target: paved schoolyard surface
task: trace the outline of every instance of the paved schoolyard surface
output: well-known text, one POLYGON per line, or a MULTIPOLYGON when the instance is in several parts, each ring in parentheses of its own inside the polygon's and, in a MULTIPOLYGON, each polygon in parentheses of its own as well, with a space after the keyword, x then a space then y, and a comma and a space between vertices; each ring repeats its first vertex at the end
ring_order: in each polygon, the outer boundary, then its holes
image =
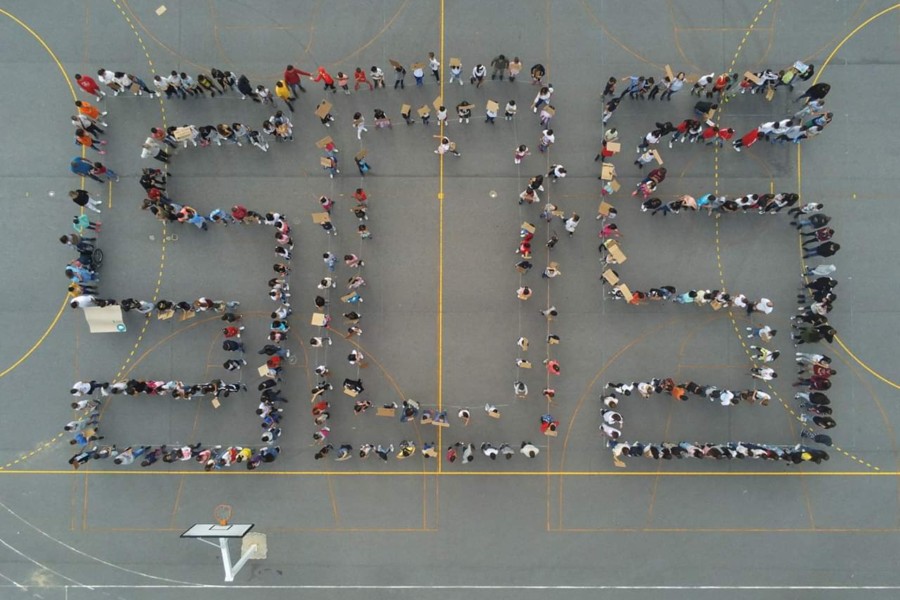
MULTIPOLYGON (((601 2, 447 3, 414 1, 346 2, 175 3, 158 17, 155 2, 90 0, 78 3, 3 2, 1 20, 7 136, 0 165, 7 281, 0 301, 2 390, 0 597, 61 598, 298 598, 494 597, 793 598, 895 597, 896 590, 802 590, 790 586, 897 586, 898 497, 896 435, 898 311, 892 293, 898 270, 889 252, 895 153, 886 113, 896 90, 896 11, 888 11, 846 39, 862 23, 892 6, 890 2, 601 2), (76 379, 133 376, 197 381, 222 376, 219 321, 202 316, 184 323, 129 320, 126 335, 90 335, 80 314, 61 310, 65 251, 56 241, 74 213, 65 193, 78 181, 68 173, 72 94, 44 41, 69 75, 104 67, 135 72, 149 82, 152 71, 229 68, 271 88, 284 63, 348 71, 396 59, 407 65, 442 47, 445 65, 458 56, 465 72, 501 52, 520 56, 527 72, 521 81, 444 87, 447 107, 467 99, 476 106, 471 124, 446 129, 463 154, 438 163, 434 128, 402 124, 400 104, 429 105, 441 90, 428 75, 425 87, 332 96, 337 123, 328 131, 311 114, 322 93, 315 83, 297 104, 295 141, 269 150, 229 147, 180 151, 172 163, 171 197, 206 211, 235 203, 288 214, 295 228, 293 348, 299 360, 287 370, 287 406, 280 461, 257 473, 115 469, 101 462, 73 474, 65 462, 73 451, 57 432, 69 418, 67 387, 76 379), (845 346, 826 348, 840 370, 831 394, 839 423, 829 463, 799 467, 751 462, 632 461, 617 471, 598 436, 598 394, 605 381, 667 376, 738 388, 750 387, 749 358, 735 331, 744 328, 746 317, 670 305, 634 308, 602 297, 597 259, 597 164, 602 86, 608 76, 660 75, 665 64, 690 73, 784 67, 800 59, 823 66, 835 123, 801 149, 760 144, 740 154, 701 147, 660 148, 669 171, 662 195, 801 191, 805 201, 823 201, 838 230, 839 301, 831 317, 845 346), (415 397, 426 407, 471 408, 475 418, 466 429, 454 418, 439 442, 536 442, 543 449, 539 459, 492 463, 480 455, 469 467, 414 458, 401 463, 314 461, 304 396, 315 381, 311 369, 328 360, 337 381, 356 372, 344 363, 351 346, 338 335, 327 355, 304 344, 323 251, 359 253, 366 261, 361 347, 374 363, 361 374, 375 404, 415 397), (537 220, 537 207, 517 207, 516 196, 529 178, 552 163, 564 163, 571 175, 546 190, 553 203, 585 216, 574 238, 561 240, 552 257, 564 273, 548 286, 532 271, 533 300, 516 302, 515 250, 520 222, 537 220), (176 536, 224 502, 268 536, 269 560, 249 564, 236 583, 253 589, 184 588, 222 581, 217 551, 176 536), (515 338, 530 337, 530 359, 540 368, 547 325, 537 311, 550 303, 562 312, 551 328, 564 339, 554 352, 564 368, 552 413, 563 424, 556 440, 538 434, 543 369, 517 373, 515 338), (547 66, 555 91, 557 143, 549 157, 539 156, 527 69, 537 61, 547 66), (361 184, 370 194, 372 241, 358 241, 348 195, 361 184), (315 141, 328 133, 341 149, 342 174, 332 181, 320 171, 315 141), (309 220, 321 193, 336 198, 337 238, 328 238, 309 220), (512 99, 522 107, 515 121, 483 124, 483 103, 512 99), (349 158, 364 146, 374 171, 361 183, 349 158), (370 130, 359 144, 349 123, 355 110, 367 115, 370 130), (383 108, 394 120, 393 131, 373 128, 372 109, 383 108), (515 401, 511 383, 521 375, 532 390, 528 400, 515 401), (536 152, 516 169, 512 149, 525 142, 536 152), (499 422, 483 415, 485 401, 501 408, 499 422)), ((623 153, 615 159, 623 189, 614 198, 628 261, 617 269, 634 290, 670 283, 681 289, 719 287, 775 300, 779 378, 773 404, 727 410, 693 401, 676 406, 662 397, 623 402, 627 439, 795 443, 788 322, 800 270, 798 243, 785 215, 648 216, 628 194, 638 180, 631 149, 654 122, 689 116, 694 100, 682 91, 669 104, 623 102, 610 123, 621 132, 623 153)), ((225 98, 165 102, 131 97, 109 98, 108 163, 123 176, 111 190, 87 183, 104 201, 102 296, 185 299, 207 296, 241 301, 250 349, 261 345, 270 303, 264 296, 272 258, 271 230, 260 228, 165 229, 141 210, 139 145, 152 125, 241 121, 257 125, 272 112, 232 95, 225 98)), ((253 394, 242 394, 213 409, 207 400, 113 399, 103 413, 105 441, 123 445, 185 442, 252 445, 259 434, 253 394)), ((348 398, 334 394, 332 428, 335 442, 439 441, 433 427, 404 425, 369 414, 353 418, 348 398)), ((796 110, 781 89, 773 102, 745 95, 724 106, 720 121, 739 131, 796 110)), ((560 221, 538 228, 538 239, 563 229, 560 221)), ((258 382, 249 366, 243 381, 258 382)))

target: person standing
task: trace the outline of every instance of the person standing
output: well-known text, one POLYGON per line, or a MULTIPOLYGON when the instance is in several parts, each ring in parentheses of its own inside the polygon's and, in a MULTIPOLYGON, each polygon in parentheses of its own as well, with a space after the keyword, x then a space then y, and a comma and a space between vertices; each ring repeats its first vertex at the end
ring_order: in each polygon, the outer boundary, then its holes
MULTIPOLYGON (((394 66, 395 78, 394 89, 405 89, 405 76, 407 72, 405 68, 402 65, 398 64, 394 66)), ((422 85, 420 82, 424 75, 420 67, 414 71, 414 77, 416 77, 416 85, 418 86, 422 85), (417 78, 415 74, 417 72, 421 73, 417 78)))
POLYGON ((371 82, 369 82, 364 71, 360 67, 356 67, 354 74, 354 91, 358 91, 361 84, 369 85, 368 86, 371 92, 374 88, 371 82))
POLYGON ((517 106, 515 100, 509 100, 506 104, 504 111, 505 120, 510 121, 513 119, 516 114, 517 110, 517 106))
POLYGON ((336 93, 336 90, 333 77, 329 74, 323 66, 319 66, 317 70, 317 76, 313 79, 313 82, 323 82, 324 86, 323 91, 326 91, 330 89, 333 93, 336 93))
POLYGON ((338 71, 337 76, 337 85, 344 91, 345 95, 350 95, 349 84, 349 76, 342 71, 338 71))
POLYGON ((514 82, 520 73, 522 68, 522 64, 518 56, 515 56, 508 66, 509 81, 514 82))
POLYGON ((168 163, 170 156, 152 137, 147 137, 142 147, 141 158, 153 158, 161 162, 168 163))
POLYGON ((472 71, 472 75, 470 79, 470 83, 474 84, 479 89, 483 82, 486 75, 486 67, 482 64, 477 64, 472 71))
MULTIPOLYGON (((417 87, 423 87, 424 83, 424 65, 417 63, 412 66, 413 70, 413 76, 417 87)), ((406 71, 401 66, 403 76, 405 76, 406 71)), ((401 89, 404 88, 401 78, 401 89)))
POLYGON ((568 233, 569 237, 573 237, 580 220, 580 217, 577 213, 573 212, 571 216, 565 222, 565 228, 568 233))
POLYGON ((542 135, 539 141, 539 151, 543 153, 550 148, 549 147, 555 143, 555 137, 554 133, 552 129, 547 129, 542 131, 542 135))
POLYGON ((365 119, 360 112, 356 112, 353 117, 353 121, 352 123, 357 132, 357 136, 358 140, 361 140, 362 133, 368 131, 365 125, 365 119))
POLYGON ((805 252, 802 258, 804 259, 815 256, 826 257, 832 256, 840 250, 840 245, 836 243, 828 241, 813 248, 804 248, 805 252))
POLYGON ((302 85, 302 76, 311 77, 311 73, 300 70, 291 65, 288 64, 284 72, 284 82, 291 91, 293 95, 292 101, 297 98, 297 89, 305 93, 306 89, 302 85))
POLYGON ((503 81, 505 72, 509 66, 509 62, 503 54, 500 54, 492 60, 490 65, 493 69, 491 77, 491 80, 495 80, 499 77, 500 81, 503 81))
POLYGON ((69 191, 69 196, 76 205, 83 207, 101 214, 101 210, 95 207, 102 205, 102 201, 92 198, 87 190, 79 189, 69 191))
POLYGON ((680 72, 676 75, 675 79, 665 84, 666 88, 660 96, 660 101, 665 100, 670 102, 672 96, 683 88, 685 76, 685 72, 680 72))
POLYGON ((378 67, 373 65, 370 69, 370 74, 375 88, 385 88, 384 74, 383 70, 378 67))
POLYGON ((436 82, 440 82, 440 74, 439 72, 441 63, 435 58, 435 52, 429 52, 428 57, 429 67, 436 81, 436 82))
POLYGON ((74 79, 75 77, 76 82, 81 89, 87 93, 95 96, 97 101, 101 101, 106 95, 104 91, 99 86, 96 80, 87 75, 75 74, 74 79))
POLYGON ((118 175, 111 169, 110 169, 99 162, 94 162, 89 176, 99 181, 103 182, 101 177, 106 179, 108 181, 118 182, 120 179, 118 175))
POLYGON ((449 68, 450 70, 450 78, 449 83, 452 84, 454 80, 458 82, 462 87, 463 83, 461 76, 462 64, 451 64, 449 68))
POLYGON ((95 139, 88 132, 83 129, 77 129, 75 133, 75 140, 78 145, 95 150, 101 155, 106 154, 106 151, 101 149, 97 144, 104 145, 108 142, 95 139))
POLYGON ((275 93, 287 106, 292 113, 294 112, 294 108, 292 102, 295 98, 291 96, 291 92, 289 90, 285 81, 281 80, 276 83, 275 93))
POLYGON ((71 116, 71 123, 76 129, 83 129, 94 135, 100 135, 104 133, 104 130, 97 127, 93 120, 81 113, 71 116))
POLYGON ((73 174, 80 176, 89 177, 98 182, 103 183, 102 179, 93 173, 94 163, 81 157, 74 157, 70 163, 70 169, 73 174))

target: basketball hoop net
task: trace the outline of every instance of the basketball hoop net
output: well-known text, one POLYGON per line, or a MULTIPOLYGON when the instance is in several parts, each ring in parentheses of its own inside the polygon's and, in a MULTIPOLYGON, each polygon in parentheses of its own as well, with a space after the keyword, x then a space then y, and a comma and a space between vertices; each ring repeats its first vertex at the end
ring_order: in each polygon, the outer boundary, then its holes
POLYGON ((227 504, 221 504, 216 506, 213 512, 213 516, 220 526, 226 526, 231 517, 232 513, 232 507, 227 504))

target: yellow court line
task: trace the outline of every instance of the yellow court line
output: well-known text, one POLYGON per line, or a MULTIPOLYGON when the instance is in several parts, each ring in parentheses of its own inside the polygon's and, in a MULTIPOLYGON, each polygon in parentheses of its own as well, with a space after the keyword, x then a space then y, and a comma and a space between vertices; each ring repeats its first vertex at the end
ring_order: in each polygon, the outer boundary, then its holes
MULTIPOLYGON (((120 470, 116 471, 90 471, 91 476, 207 476, 211 477, 260 476, 281 476, 302 477, 306 476, 365 477, 402 477, 441 476, 464 477, 476 476, 483 477, 657 477, 870 477, 900 477, 900 471, 819 471, 777 472, 755 471, 707 472, 674 471, 670 472, 644 471, 554 471, 550 470, 528 471, 446 471, 439 473, 432 471, 298 471, 283 470, 279 471, 227 471, 209 472, 202 470, 153 471, 149 470, 120 470)), ((80 471, 59 469, 37 470, 16 469, 0 471, 0 475, 83 475, 80 471)))
POLYGON ((29 358, 34 351, 42 344, 57 324, 68 304, 69 296, 66 295, 57 313, 42 335, 38 339, 22 356, 6 369, 0 373, 0 378, 4 377, 29 358))
MULTIPOLYGON (((73 101, 77 101, 78 97, 66 71, 61 62, 46 42, 30 27, 18 18, 4 9, 0 8, 0 13, 13 21, 24 29, 45 49, 59 69, 63 76, 69 89, 73 101)), ((10 366, 0 373, 0 378, 4 377, 20 365, 31 356, 36 349, 42 344, 50 333, 55 327, 63 313, 68 301, 69 296, 67 294, 60 308, 48 327, 35 343, 18 359, 10 366)), ((82 157, 86 151, 82 147, 82 157)), ((84 178, 82 176, 82 188, 84 178)))
MULTIPOLYGON (((860 31, 879 18, 892 11, 900 9, 900 3, 897 3, 871 16, 861 23, 842 39, 828 55, 812 82, 816 84, 834 57, 844 44, 860 31)), ((900 389, 900 385, 877 372, 855 355, 839 336, 835 336, 835 340, 842 349, 858 364, 867 372, 882 382, 896 389, 900 389)), ((802 158, 800 144, 797 148, 797 171, 798 193, 800 193, 802 182, 802 158)), ((805 268, 805 260, 800 259, 805 268)))

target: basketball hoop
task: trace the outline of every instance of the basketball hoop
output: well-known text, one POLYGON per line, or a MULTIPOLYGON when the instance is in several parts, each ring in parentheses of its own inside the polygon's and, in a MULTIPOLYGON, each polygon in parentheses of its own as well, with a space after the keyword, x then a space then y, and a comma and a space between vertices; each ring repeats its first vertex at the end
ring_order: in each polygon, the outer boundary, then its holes
POLYGON ((213 516, 220 526, 226 526, 231 517, 232 513, 232 507, 227 504, 221 504, 216 506, 213 512, 213 516))

